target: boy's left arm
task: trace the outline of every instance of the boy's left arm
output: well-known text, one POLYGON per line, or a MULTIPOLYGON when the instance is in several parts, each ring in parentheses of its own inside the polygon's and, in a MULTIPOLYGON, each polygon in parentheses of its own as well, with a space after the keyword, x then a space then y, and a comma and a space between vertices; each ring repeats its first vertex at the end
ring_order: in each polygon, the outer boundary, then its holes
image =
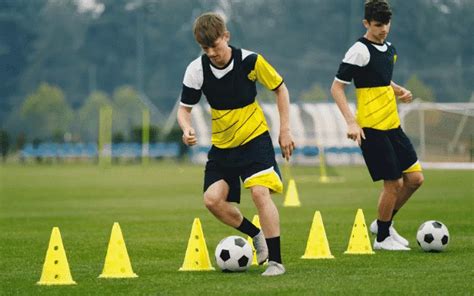
POLYGON ((288 89, 283 82, 278 88, 274 90, 276 96, 278 109, 279 110, 280 124, 279 142, 282 152, 282 156, 288 161, 291 156, 293 151, 295 148, 295 144, 292 137, 290 128, 289 115, 290 110, 289 95, 288 89))
POLYGON ((410 103, 412 100, 412 92, 407 89, 403 87, 396 84, 395 82, 391 81, 391 85, 394 90, 396 96, 404 103, 410 103))

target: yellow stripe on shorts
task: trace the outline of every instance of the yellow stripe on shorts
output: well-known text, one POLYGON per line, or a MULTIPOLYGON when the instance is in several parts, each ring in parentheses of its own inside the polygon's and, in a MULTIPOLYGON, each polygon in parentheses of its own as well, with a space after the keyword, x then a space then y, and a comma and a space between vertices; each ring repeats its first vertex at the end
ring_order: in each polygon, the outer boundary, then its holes
POLYGON ((244 180, 244 187, 249 188, 258 185, 263 186, 269 188, 271 192, 282 193, 283 191, 283 185, 281 180, 278 174, 277 174, 272 166, 271 168, 261 171, 251 176, 244 180))
POLYGON ((416 161, 414 164, 407 169, 402 172, 404 173, 421 172, 422 170, 421 163, 420 165, 419 161, 416 161))

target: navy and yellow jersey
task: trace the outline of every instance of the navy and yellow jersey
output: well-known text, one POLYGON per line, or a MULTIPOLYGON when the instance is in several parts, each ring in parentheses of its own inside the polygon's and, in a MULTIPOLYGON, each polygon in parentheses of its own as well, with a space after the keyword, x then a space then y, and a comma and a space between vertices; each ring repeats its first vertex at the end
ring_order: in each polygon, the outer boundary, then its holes
POLYGON ((261 108, 256 100, 257 91, 255 82, 257 81, 270 90, 275 90, 283 83, 283 79, 269 63, 259 54, 247 50, 232 48, 232 57, 229 63, 222 68, 215 67, 205 54, 190 63, 185 72, 181 97, 181 105, 191 107, 199 102, 203 92, 211 108, 212 126, 212 144, 218 148, 224 149, 237 147, 247 143, 268 130, 268 126, 261 108))
POLYGON ((347 51, 339 69, 335 79, 343 83, 348 84, 353 80, 356 88, 357 106, 357 111, 356 120, 361 127, 366 127, 381 130, 387 130, 397 128, 400 124, 400 120, 398 114, 395 94, 391 85, 393 69, 397 58, 396 49, 389 43, 379 44, 373 43, 365 38, 361 38, 347 51))

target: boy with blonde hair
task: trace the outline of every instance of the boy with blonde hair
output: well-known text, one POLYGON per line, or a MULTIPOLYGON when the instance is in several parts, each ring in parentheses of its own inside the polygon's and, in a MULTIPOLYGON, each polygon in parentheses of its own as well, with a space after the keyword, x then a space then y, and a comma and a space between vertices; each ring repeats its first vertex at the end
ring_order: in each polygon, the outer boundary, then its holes
POLYGON ((229 46, 230 34, 222 17, 214 13, 205 13, 196 19, 193 30, 195 39, 205 53, 190 63, 185 72, 180 106, 178 110, 178 122, 183 132, 183 142, 190 146, 197 144, 197 139, 191 120, 192 105, 198 104, 203 92, 211 108, 212 124, 212 143, 205 169, 204 188, 204 203, 211 213, 222 222, 252 237, 256 251, 258 263, 263 264, 268 257, 268 266, 262 276, 274 276, 284 274, 285 269, 281 261, 279 216, 278 211, 271 198, 271 192, 282 193, 283 186, 267 124, 263 112, 256 99, 256 81, 275 93, 280 117, 280 131, 279 142, 284 158, 289 159, 294 148, 294 144, 289 125, 289 94, 282 78, 268 62, 259 54, 250 51, 229 46), (250 189, 253 201, 257 209, 263 232, 242 215, 240 211, 231 202, 240 203, 240 179, 245 187, 250 189))

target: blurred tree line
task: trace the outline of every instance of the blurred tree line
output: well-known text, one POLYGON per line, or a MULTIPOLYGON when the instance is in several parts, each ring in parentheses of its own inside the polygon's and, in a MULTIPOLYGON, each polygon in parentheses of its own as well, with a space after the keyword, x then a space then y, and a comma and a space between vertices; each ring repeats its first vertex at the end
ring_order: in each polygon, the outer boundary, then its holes
MULTIPOLYGON (((0 108, 0 125, 2 133, 7 131, 22 141, 38 138, 63 137, 65 133, 78 136, 82 141, 97 140, 98 107, 111 104, 114 109, 114 139, 126 139, 131 128, 140 124, 141 113, 137 111, 144 108, 142 97, 146 96, 165 114, 169 114, 180 92, 184 72, 189 62, 201 54, 194 40, 191 29, 194 19, 203 12, 211 10, 225 13, 231 35, 231 44, 261 53, 279 70, 288 85, 293 101, 330 100, 328 90, 344 53, 365 31, 361 22, 363 15, 363 1, 343 0, 180 0, 1 0, 0 5, 0 108)), ((471 0, 391 0, 394 14, 389 40, 396 46, 399 55, 393 79, 398 83, 410 86, 416 96, 426 100, 443 101, 467 101, 474 84, 473 44, 470 29, 474 24, 474 6, 471 0)), ((154 122, 164 123, 165 118, 155 118, 154 122)), ((262 99, 272 99, 270 95, 262 93, 262 99)))

